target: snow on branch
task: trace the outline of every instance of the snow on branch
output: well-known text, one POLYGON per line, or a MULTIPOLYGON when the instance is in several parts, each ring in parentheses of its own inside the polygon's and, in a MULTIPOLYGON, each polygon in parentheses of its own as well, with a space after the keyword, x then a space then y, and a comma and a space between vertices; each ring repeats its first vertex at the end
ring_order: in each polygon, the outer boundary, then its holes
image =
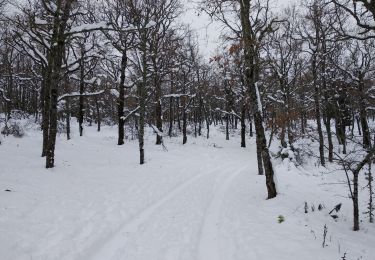
POLYGON ((256 94, 257 98, 258 111, 262 114, 263 113, 262 110, 262 106, 260 94, 258 86, 258 82, 256 82, 255 85, 256 94))
POLYGON ((110 24, 106 22, 97 22, 99 23, 89 24, 85 24, 73 27, 71 29, 68 33, 69 34, 74 34, 88 32, 98 30, 107 30, 111 28, 110 24))
POLYGON ((125 116, 121 117, 122 120, 125 121, 131 116, 137 112, 140 108, 140 106, 137 106, 136 108, 131 111, 125 116))
POLYGON ((166 135, 161 131, 154 125, 153 124, 149 124, 152 129, 153 129, 154 133, 161 137, 165 137, 168 135, 166 135))
POLYGON ((117 98, 119 98, 120 95, 118 90, 116 89, 112 89, 114 88, 110 89, 110 93, 117 98))
POLYGON ((162 96, 165 98, 177 98, 184 97, 184 96, 192 98, 196 97, 196 94, 191 95, 189 94, 170 94, 162 96))
POLYGON ((268 95, 267 98, 272 101, 278 103, 283 104, 284 106, 285 102, 283 101, 275 98, 270 95, 268 95))
POLYGON ((90 96, 95 96, 103 94, 106 91, 104 90, 100 90, 102 91, 92 92, 86 92, 81 94, 78 92, 72 92, 67 94, 61 95, 63 96, 58 97, 58 102, 59 102, 64 99, 67 98, 72 97, 87 96, 85 97, 90 96))
MULTIPOLYGON (((161 131, 154 125, 150 123, 149 122, 149 126, 153 129, 154 133, 161 137, 167 137, 167 135, 166 135, 161 131)), ((161 144, 164 150, 164 151, 168 151, 167 147, 164 145, 163 138, 161 140, 161 144)))
MULTIPOLYGON (((97 83, 100 85, 100 78, 96 77, 92 77, 91 79, 86 79, 85 78, 84 83, 88 84, 92 84, 97 83)), ((78 81, 82 80, 79 77, 74 74, 73 74, 69 76, 69 78, 74 80, 78 81)))
MULTIPOLYGON (((103 21, 101 22, 90 24, 85 24, 77 26, 71 28, 69 32, 65 33, 68 35, 73 35, 88 32, 97 31, 101 30, 102 31, 115 31, 128 32, 137 30, 139 29, 133 26, 129 26, 125 28, 117 29, 119 28, 114 28, 110 23, 103 21)), ((151 20, 144 28, 141 29, 147 29, 151 28, 157 24, 151 20)))
POLYGON ((234 112, 236 111, 232 110, 230 112, 223 110, 219 109, 221 108, 217 108, 214 110, 223 114, 230 115, 232 115, 238 118, 238 119, 242 119, 241 118, 237 113, 234 112))

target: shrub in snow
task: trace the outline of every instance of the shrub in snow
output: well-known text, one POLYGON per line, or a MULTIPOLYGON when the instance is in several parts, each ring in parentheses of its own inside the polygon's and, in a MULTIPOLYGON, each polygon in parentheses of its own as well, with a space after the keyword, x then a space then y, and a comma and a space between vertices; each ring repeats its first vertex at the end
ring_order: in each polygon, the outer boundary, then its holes
POLYGON ((298 147, 300 146, 296 145, 292 144, 294 145, 289 145, 285 148, 283 147, 279 147, 279 150, 277 154, 277 157, 281 158, 284 162, 284 160, 289 160, 287 161, 291 162, 296 165, 302 165, 303 163, 303 151, 298 147))
POLYGON ((294 148, 288 145, 286 148, 282 147, 279 147, 278 156, 279 157, 283 160, 288 159, 291 161, 295 161, 295 155, 293 149, 294 148))
POLYGON ((19 137, 19 138, 23 137, 25 133, 24 130, 24 129, 19 121, 8 121, 8 123, 2 128, 1 133, 2 134, 8 136, 8 135, 12 135, 15 137, 19 137))
POLYGON ((282 148, 280 152, 280 156, 283 160, 287 158, 292 161, 295 160, 295 157, 292 147, 291 148, 288 144, 288 147, 284 148, 282 148))
POLYGON ((20 110, 12 110, 10 116, 10 118, 14 120, 19 120, 26 119, 30 116, 25 112, 20 110))
POLYGON ((283 215, 279 215, 278 218, 278 223, 280 223, 280 224, 284 222, 285 221, 285 217, 283 215))

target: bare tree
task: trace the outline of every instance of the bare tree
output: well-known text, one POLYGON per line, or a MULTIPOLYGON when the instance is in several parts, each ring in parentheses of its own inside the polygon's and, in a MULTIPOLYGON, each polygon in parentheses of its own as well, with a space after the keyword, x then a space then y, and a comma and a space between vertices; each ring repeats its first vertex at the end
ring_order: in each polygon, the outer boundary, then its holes
POLYGON ((132 5, 131 1, 107 1, 103 4, 102 9, 105 15, 103 19, 104 19, 110 23, 113 29, 112 31, 104 31, 104 33, 113 46, 121 55, 121 60, 119 68, 119 80, 117 89, 118 91, 117 110, 118 119, 118 145, 124 145, 125 130, 124 127, 125 123, 124 119, 125 115, 124 111, 125 107, 125 91, 126 71, 128 64, 128 53, 134 46, 135 31, 124 31, 124 28, 133 27, 134 18, 134 14, 132 10, 132 5))
MULTIPOLYGON (((268 200, 277 196, 276 186, 273 179, 274 173, 270 154, 268 148, 263 124, 262 111, 262 107, 258 85, 259 79, 260 65, 261 67, 259 54, 262 42, 267 34, 273 31, 275 26, 279 21, 278 19, 270 17, 269 2, 268 0, 263 4, 259 1, 254 1, 247 0, 243 1, 240 1, 240 8, 242 31, 242 38, 244 43, 245 83, 248 89, 253 109, 257 140, 258 153, 261 153, 266 179, 266 183, 268 194, 268 200)), ((258 161, 258 168, 261 168, 262 163, 258 161)))

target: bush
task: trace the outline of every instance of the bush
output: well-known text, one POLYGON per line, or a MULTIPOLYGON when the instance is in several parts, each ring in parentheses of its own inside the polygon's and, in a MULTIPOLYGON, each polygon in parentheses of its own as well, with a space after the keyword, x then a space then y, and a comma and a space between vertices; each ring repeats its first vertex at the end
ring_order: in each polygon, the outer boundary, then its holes
POLYGON ((300 165, 304 164, 303 156, 303 152, 300 148, 298 144, 293 144, 292 146, 288 145, 288 147, 284 148, 283 147, 279 147, 279 151, 277 153, 277 157, 282 159, 283 161, 286 159, 287 159, 291 162, 292 162, 296 165, 300 165))
POLYGON ((285 217, 283 215, 279 215, 278 218, 278 223, 280 223, 280 224, 284 222, 285 221, 285 217))
POLYGON ((19 120, 29 118, 29 115, 27 113, 20 110, 15 110, 17 109, 13 110, 12 110, 10 114, 10 118, 14 120, 19 120))
POLYGON ((25 132, 23 128, 19 122, 15 121, 10 121, 12 122, 7 122, 9 123, 5 125, 1 131, 1 135, 2 134, 7 136, 12 135, 15 137, 16 137, 20 138, 24 136, 25 132))

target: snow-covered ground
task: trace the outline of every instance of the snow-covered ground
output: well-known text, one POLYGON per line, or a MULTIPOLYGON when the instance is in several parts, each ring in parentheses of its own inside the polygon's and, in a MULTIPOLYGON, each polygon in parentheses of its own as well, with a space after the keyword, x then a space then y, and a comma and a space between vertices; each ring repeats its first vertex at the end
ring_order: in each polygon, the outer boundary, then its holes
MULTIPOLYGON (((361 232, 352 232, 351 204, 346 186, 337 184, 346 178, 341 174, 313 168, 314 161, 304 169, 275 160, 278 195, 276 199, 266 200, 265 178, 257 175, 257 169, 254 140, 248 139, 248 149, 240 148, 237 135, 225 142, 223 134, 214 129, 210 139, 189 137, 188 144, 183 147, 180 138, 165 139, 166 150, 154 144, 154 136, 149 135, 146 144, 146 165, 138 165, 138 141, 127 141, 125 145, 120 147, 116 145, 116 128, 106 127, 98 134, 93 127, 87 127, 84 137, 73 136, 72 140, 66 142, 64 134, 58 138, 55 169, 44 170, 44 159, 40 157, 41 143, 41 133, 30 129, 22 139, 7 137, 0 146, 0 259, 81 259, 176 260, 180 259, 217 260, 245 259, 250 260, 328 260, 341 259, 347 252, 345 260, 375 260, 375 227, 362 215, 361 232), (343 203, 338 220, 334 221, 327 213, 338 203, 343 203), (328 228, 325 248, 322 247, 324 225, 328 228), (309 207, 309 214, 304 213, 305 201, 309 207), (321 211, 317 210, 320 203, 326 207, 321 211), (284 218, 285 222, 279 223, 279 218, 284 218), (315 212, 310 210, 314 204, 315 212)), ((364 206, 366 190, 362 190, 362 210, 364 206)))

